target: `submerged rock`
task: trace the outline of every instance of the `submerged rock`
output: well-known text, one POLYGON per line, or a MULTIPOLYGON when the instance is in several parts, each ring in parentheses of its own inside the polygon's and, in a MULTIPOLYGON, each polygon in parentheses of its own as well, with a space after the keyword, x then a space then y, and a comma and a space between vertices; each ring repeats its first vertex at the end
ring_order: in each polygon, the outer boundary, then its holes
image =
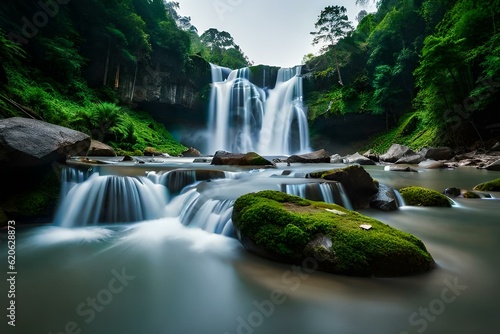
POLYGON ((330 163, 331 159, 331 157, 329 153, 323 149, 311 153, 300 155, 293 155, 289 157, 288 157, 286 161, 290 163, 330 163))
POLYGON ((264 158, 255 152, 251 152, 244 154, 225 152, 227 151, 217 151, 212 159, 211 165, 224 165, 247 166, 275 166, 274 163, 264 158))
POLYGON ((327 180, 336 181, 341 183, 346 193, 349 198, 354 209, 362 209, 369 208, 371 197, 377 193, 378 189, 369 173, 362 167, 357 165, 353 165, 345 168, 309 173, 305 176, 308 178, 319 178, 327 180))
POLYGON ((480 191, 500 191, 500 178, 487 182, 476 185, 473 189, 473 190, 480 191))
POLYGON ((311 201, 275 191, 264 191, 241 196, 235 203, 232 218, 235 227, 236 235, 246 249, 255 254, 274 261, 297 264, 313 269, 338 274, 357 276, 374 276, 385 277, 410 275, 424 273, 435 267, 434 261, 421 240, 407 233, 400 231, 372 218, 364 216, 356 212, 347 210, 337 205, 311 201), (359 226, 369 226, 372 228, 364 229, 359 226))
POLYGON ((451 203, 449 199, 444 195, 436 191, 429 189, 413 186, 400 189, 400 192, 406 204, 410 206, 436 207, 451 207, 451 203))

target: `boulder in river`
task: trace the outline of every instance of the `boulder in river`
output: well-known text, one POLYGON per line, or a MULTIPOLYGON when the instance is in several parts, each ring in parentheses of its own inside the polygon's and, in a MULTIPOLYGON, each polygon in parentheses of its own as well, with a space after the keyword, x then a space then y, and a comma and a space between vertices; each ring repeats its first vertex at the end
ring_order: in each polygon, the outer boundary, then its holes
POLYGON ((90 147, 87 153, 87 156, 112 157, 116 157, 116 153, 112 147, 101 142, 96 140, 92 140, 91 143, 90 147))
POLYGON ((34 167, 48 165, 54 162, 64 162, 68 156, 85 156, 91 144, 91 140, 89 136, 83 133, 60 126, 37 120, 17 117, 0 120, 0 167, 14 168, 19 167, 34 167))
POLYGON ((411 206, 436 207, 451 207, 451 203, 448 197, 434 190, 413 186, 409 186, 399 190, 404 200, 406 205, 411 206))
POLYGON ((419 152, 421 156, 425 159, 435 160, 439 161, 440 160, 449 160, 453 158, 454 156, 454 150, 448 147, 438 147, 436 148, 425 148, 423 149, 419 152))
POLYGON ((378 184, 378 192, 371 198, 370 203, 370 207, 378 209, 384 211, 393 211, 398 209, 399 205, 395 190, 388 186, 383 184, 378 184))
POLYGON ((258 154, 254 152, 250 152, 245 154, 237 153, 232 153, 224 151, 217 151, 213 157, 211 164, 214 165, 223 165, 246 166, 275 166, 274 163, 264 158, 258 154))
POLYGON ((409 148, 409 147, 398 144, 393 144, 388 150, 387 152, 379 157, 380 161, 392 163, 394 163, 400 159, 404 156, 412 156, 416 154, 416 153, 409 148))
POLYGON ((362 167, 358 165, 352 165, 345 168, 314 172, 306 175, 307 178, 319 178, 327 180, 336 181, 341 183, 346 193, 349 198, 354 209, 362 209, 369 208, 371 197, 377 193, 378 189, 369 173, 362 167))
POLYGON ((350 164, 369 165, 375 165, 376 163, 372 160, 362 155, 357 152, 357 153, 347 156, 345 160, 345 163, 350 164))
POLYGON ((328 152, 323 149, 317 151, 306 154, 298 155, 293 155, 289 157, 285 160, 289 163, 330 163, 331 159, 331 155, 328 152))
POLYGON ((312 270, 319 270, 331 273, 355 276, 366 276, 389 277, 410 275, 423 273, 435 268, 435 263, 422 241, 414 236, 391 227, 377 220, 346 209, 337 205, 311 201, 276 191, 263 191, 240 196, 235 203, 232 217, 237 237, 248 251, 274 261, 301 265, 312 270))
POLYGON ((494 162, 485 166, 484 169, 492 171, 500 171, 500 160, 498 160, 494 162))
POLYGON ((473 190, 482 191, 500 191, 500 178, 494 180, 487 182, 486 182, 476 185, 473 189, 473 190))

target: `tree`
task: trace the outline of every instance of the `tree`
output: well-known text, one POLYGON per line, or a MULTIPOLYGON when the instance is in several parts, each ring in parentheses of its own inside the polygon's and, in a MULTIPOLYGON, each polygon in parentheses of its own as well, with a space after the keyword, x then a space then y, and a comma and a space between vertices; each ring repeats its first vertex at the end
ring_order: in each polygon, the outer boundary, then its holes
POLYGON ((327 6, 321 13, 315 25, 316 31, 311 33, 314 37, 312 45, 316 45, 320 43, 327 43, 323 50, 327 50, 333 47, 336 68, 340 85, 343 85, 342 79, 339 66, 337 52, 337 45, 339 40, 347 36, 353 29, 352 23, 348 20, 347 9, 343 6, 327 6))
POLYGON ((234 68, 239 68, 248 66, 250 63, 248 59, 243 53, 240 48, 235 42, 232 36, 227 31, 220 31, 212 27, 203 33, 200 38, 201 42, 209 51, 208 60, 219 65, 234 68))

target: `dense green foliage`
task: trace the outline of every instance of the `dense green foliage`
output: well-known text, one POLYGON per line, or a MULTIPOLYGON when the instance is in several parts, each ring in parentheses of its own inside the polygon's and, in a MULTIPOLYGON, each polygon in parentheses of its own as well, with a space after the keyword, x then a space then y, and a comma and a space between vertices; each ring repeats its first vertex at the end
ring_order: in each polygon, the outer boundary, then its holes
MULTIPOLYGON (((499 116, 494 107, 500 100, 499 88, 500 64, 500 33, 498 27, 500 20, 500 3, 496 1, 479 2, 472 0, 382 0, 377 2, 377 12, 364 15, 355 30, 336 42, 336 48, 331 48, 319 56, 306 58, 306 68, 313 72, 313 78, 306 86, 306 97, 311 119, 349 113, 359 113, 386 114, 387 130, 398 127, 379 139, 379 146, 386 146, 396 140, 417 149, 429 145, 465 145, 477 140, 481 141, 498 134, 499 116), (336 50, 343 84, 339 84, 334 63, 330 60, 336 50), (406 123, 411 120, 413 128, 409 131, 406 123)), ((362 5, 370 1, 358 1, 362 5)))
POLYGON ((138 71, 150 68, 152 59, 162 59, 166 63, 166 68, 178 76, 184 74, 196 80, 196 75, 190 75, 198 65, 199 56, 225 66, 246 66, 249 62, 227 32, 227 38, 231 43, 221 46, 225 52, 206 39, 202 39, 188 17, 178 16, 179 3, 160 0, 84 0, 66 2, 24 1, 6 0, 0 6, 0 118, 16 116, 31 117, 85 132, 125 153, 142 151, 149 146, 176 156, 186 148, 175 142, 164 126, 157 123, 145 113, 132 108, 131 95, 142 82, 136 82, 138 71), (223 59, 218 58, 223 53, 223 59))
POLYGON ((424 272, 433 267, 434 262, 421 241, 414 236, 395 229, 374 219, 346 209, 337 205, 311 201, 274 191, 263 191, 263 192, 248 194, 238 198, 235 204, 232 218, 236 228, 244 235, 271 254, 275 254, 285 261, 300 263, 308 256, 314 256, 307 253, 308 244, 319 236, 325 236, 333 242, 328 252, 335 257, 327 261, 318 261, 319 269, 340 274, 367 276, 368 275, 389 276, 407 275, 424 272), (360 228, 361 223, 373 226, 369 231, 360 228))
POLYGON ((400 189, 400 192, 406 204, 410 206, 436 207, 451 207, 450 199, 444 195, 436 191, 429 189, 418 187, 413 186, 400 189))

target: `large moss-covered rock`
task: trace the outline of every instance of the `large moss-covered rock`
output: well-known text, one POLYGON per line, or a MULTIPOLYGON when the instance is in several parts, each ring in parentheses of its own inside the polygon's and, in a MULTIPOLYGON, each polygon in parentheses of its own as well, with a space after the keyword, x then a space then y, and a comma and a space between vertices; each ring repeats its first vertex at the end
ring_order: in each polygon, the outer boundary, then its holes
POLYGON ((364 216, 356 212, 347 210, 337 205, 311 201, 274 191, 263 191, 245 195, 238 198, 234 206, 232 218, 237 236, 247 250, 271 260, 288 263, 301 264, 315 270, 319 270, 337 274, 360 276, 376 276, 385 277, 410 275, 426 272, 435 267, 434 261, 421 240, 407 233, 400 231, 372 218, 364 216))
POLYGON ((479 184, 473 188, 473 190, 482 191, 500 191, 500 178, 491 181, 479 184))
POLYGON ((356 165, 351 166, 339 169, 314 172, 307 175, 308 178, 319 178, 327 180, 336 181, 341 183, 346 193, 349 198, 354 209, 365 209, 370 207, 371 197, 379 191, 370 175, 363 167, 356 165))
POLYGON ((413 186, 400 189, 400 192, 404 200, 406 205, 412 206, 435 207, 451 207, 451 203, 448 197, 438 192, 433 190, 414 186, 413 186))

